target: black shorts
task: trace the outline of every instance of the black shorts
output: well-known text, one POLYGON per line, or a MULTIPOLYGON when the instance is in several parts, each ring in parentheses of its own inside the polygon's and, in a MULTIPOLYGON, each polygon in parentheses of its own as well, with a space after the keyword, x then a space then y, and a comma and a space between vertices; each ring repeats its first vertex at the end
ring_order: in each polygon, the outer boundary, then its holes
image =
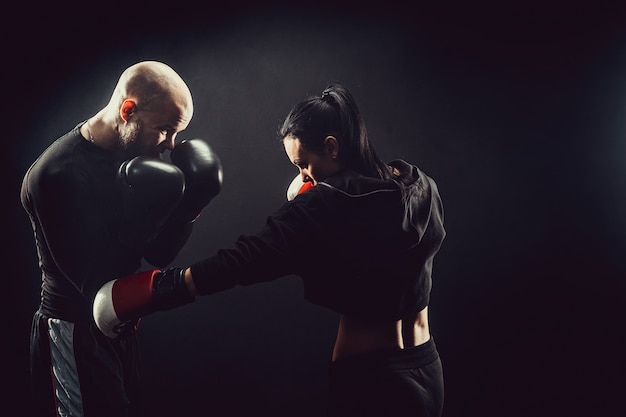
POLYGON ((444 385, 442 364, 432 337, 427 343, 414 347, 400 350, 375 352, 358 355, 332 362, 330 366, 330 392, 329 413, 330 417, 341 416, 376 416, 409 415, 413 417, 440 417, 443 407, 444 385))
POLYGON ((87 417, 105 417, 117 416, 122 417, 139 416, 139 370, 136 335, 131 335, 127 338, 112 340, 103 335, 93 323, 79 324, 47 317, 37 311, 34 316, 31 329, 30 352, 30 364, 32 400, 29 404, 33 410, 33 414, 42 417, 54 417, 58 415, 71 415, 87 417))

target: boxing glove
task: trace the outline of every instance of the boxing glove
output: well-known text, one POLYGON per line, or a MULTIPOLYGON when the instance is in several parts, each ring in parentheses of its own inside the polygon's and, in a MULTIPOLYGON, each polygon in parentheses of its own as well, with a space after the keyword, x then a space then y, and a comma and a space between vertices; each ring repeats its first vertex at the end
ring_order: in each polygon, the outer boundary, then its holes
POLYGON ((184 269, 176 268, 171 268, 163 271, 154 269, 140 272, 123 278, 110 281, 103 285, 96 294, 93 305, 93 318, 98 328, 107 336, 113 339, 125 331, 128 326, 137 323, 139 319, 157 311, 166 311, 193 302, 195 298, 188 290, 184 280, 184 269))
POLYGON ((187 222, 195 221, 205 206, 221 191, 223 176, 221 161, 206 142, 200 139, 189 139, 181 142, 175 146, 170 155, 171 162, 183 172, 185 180, 185 190, 182 199, 172 217, 187 222))
POLYGON ((130 247, 135 247, 143 245, 155 236, 167 219, 181 202, 184 194, 185 186, 185 177, 182 171, 176 166, 157 158, 146 156, 139 156, 122 163, 118 168, 115 180, 115 191, 117 207, 119 211, 113 220, 118 236, 123 243, 130 247))
POLYGON ((287 192, 287 200, 290 201, 294 199, 298 194, 301 194, 314 187, 311 181, 304 182, 301 175, 297 175, 292 181, 289 186, 287 192))

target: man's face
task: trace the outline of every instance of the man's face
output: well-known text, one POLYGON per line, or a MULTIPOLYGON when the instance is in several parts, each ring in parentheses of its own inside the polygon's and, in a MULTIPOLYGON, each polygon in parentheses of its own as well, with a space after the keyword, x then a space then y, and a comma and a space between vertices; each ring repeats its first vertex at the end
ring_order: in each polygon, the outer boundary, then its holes
POLYGON ((144 155, 160 158, 163 151, 174 149, 176 136, 188 126, 192 116, 191 112, 183 107, 169 101, 155 109, 147 110, 138 109, 131 119, 119 127, 119 136, 120 144, 125 154, 129 157, 144 155))

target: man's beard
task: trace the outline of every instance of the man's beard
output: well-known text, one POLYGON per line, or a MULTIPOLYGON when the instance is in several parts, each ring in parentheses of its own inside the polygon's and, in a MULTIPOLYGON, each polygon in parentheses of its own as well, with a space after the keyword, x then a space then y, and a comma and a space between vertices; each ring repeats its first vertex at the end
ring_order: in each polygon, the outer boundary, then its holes
POLYGON ((142 132, 142 127, 141 122, 137 121, 134 125, 129 125, 127 130, 120 132, 119 139, 120 148, 122 152, 132 157, 137 156, 142 154, 142 151, 140 147, 138 140, 142 132))

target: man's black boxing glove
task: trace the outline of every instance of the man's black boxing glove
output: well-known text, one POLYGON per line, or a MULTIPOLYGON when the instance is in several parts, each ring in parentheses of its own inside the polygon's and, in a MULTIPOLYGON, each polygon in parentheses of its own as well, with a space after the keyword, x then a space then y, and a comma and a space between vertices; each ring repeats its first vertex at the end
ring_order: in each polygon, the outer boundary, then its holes
POLYGON ((185 180, 185 191, 182 199, 172 215, 173 219, 189 222, 195 221, 205 206, 221 191, 223 176, 221 161, 208 144, 203 139, 191 139, 180 142, 172 151, 170 158, 172 163, 183 172, 185 180))
POLYGON ((185 185, 185 177, 182 171, 174 165, 159 159, 147 156, 139 156, 122 163, 119 167, 115 180, 115 191, 114 196, 118 209, 117 215, 114 221, 116 232, 121 241, 129 247, 143 246, 157 234, 167 219, 180 204, 184 195, 185 185))

